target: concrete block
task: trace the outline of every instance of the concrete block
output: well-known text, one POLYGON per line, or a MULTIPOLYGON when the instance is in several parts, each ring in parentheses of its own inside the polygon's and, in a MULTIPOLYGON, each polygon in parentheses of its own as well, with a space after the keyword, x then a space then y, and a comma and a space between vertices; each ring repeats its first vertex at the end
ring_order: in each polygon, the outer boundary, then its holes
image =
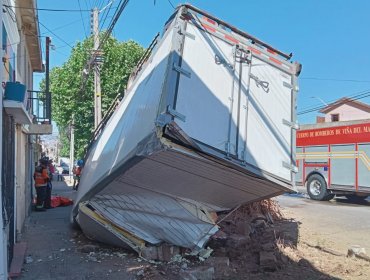
POLYGON ((246 245, 250 241, 250 237, 245 235, 235 234, 233 234, 229 236, 227 241, 226 244, 228 247, 235 248, 239 248, 246 245))
POLYGON ((259 263, 261 268, 266 271, 270 271, 271 272, 276 270, 277 268, 277 261, 275 255, 274 256, 273 252, 267 252, 263 251, 261 252, 260 253, 260 263, 259 263))

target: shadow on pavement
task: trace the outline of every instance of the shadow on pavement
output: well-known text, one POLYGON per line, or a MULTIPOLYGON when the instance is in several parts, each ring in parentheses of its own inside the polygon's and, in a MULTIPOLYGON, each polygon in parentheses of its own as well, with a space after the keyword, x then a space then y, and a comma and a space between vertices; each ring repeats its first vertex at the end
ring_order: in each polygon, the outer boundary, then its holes
POLYGON ((333 200, 338 204, 348 205, 353 206, 370 206, 370 201, 368 199, 355 201, 353 200, 348 199, 344 197, 335 197, 333 200))
MULTIPOLYGON (((182 258, 182 261, 169 264, 164 262, 148 262, 138 258, 137 254, 127 250, 104 245, 87 239, 81 231, 70 227, 70 214, 72 206, 59 207, 42 212, 32 212, 26 224, 22 240, 27 243, 26 259, 20 279, 140 279, 166 279, 177 280, 182 273, 204 267, 213 267, 215 271, 214 279, 339 279, 326 274, 316 269, 310 261, 302 257, 301 253, 297 251, 299 231, 299 223, 291 220, 284 220, 267 223, 258 222, 255 231, 250 233, 246 243, 238 243, 239 238, 217 246, 211 242, 207 245, 213 249, 212 258, 222 257, 229 259, 229 265, 213 263, 208 259, 203 262, 198 259, 182 258)), ((64 182, 57 182, 53 181, 53 195, 65 196, 72 199, 76 196, 76 192, 64 182)))

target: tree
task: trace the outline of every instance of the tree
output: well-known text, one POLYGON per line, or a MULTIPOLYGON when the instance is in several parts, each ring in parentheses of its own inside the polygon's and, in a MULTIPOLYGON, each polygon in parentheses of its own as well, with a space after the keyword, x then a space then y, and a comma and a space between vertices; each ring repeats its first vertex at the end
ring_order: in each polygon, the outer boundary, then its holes
MULTIPOLYGON (((82 42, 78 42, 71 52, 69 59, 60 67, 53 68, 50 72, 50 90, 52 93, 52 118, 56 123, 60 132, 62 146, 61 153, 62 156, 69 156, 69 150, 68 140, 69 136, 69 128, 74 113, 75 133, 75 156, 79 158, 83 157, 85 148, 91 137, 94 127, 94 101, 93 96, 94 92, 93 85, 94 77, 93 72, 89 75, 84 87, 82 87, 82 71, 85 67, 93 48, 93 42, 92 38, 87 38, 82 42)), ((102 105, 102 110, 103 116, 118 93, 118 89, 124 89, 130 74, 138 61, 144 53, 144 49, 134 41, 120 42, 110 36, 102 48, 104 60, 100 69, 101 79, 102 105)), ((39 87, 44 88, 44 80, 39 87)))

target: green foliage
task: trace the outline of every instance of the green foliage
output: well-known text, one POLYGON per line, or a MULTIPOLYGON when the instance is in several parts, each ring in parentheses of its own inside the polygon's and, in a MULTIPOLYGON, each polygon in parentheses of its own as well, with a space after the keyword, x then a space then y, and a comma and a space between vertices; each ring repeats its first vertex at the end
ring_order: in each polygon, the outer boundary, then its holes
MULTIPOLYGON (((91 72, 83 91, 81 91, 82 83, 82 71, 90 57, 91 50, 93 49, 93 41, 91 37, 81 42, 77 43, 73 49, 69 58, 62 66, 53 68, 50 72, 50 90, 52 93, 52 118, 56 123, 59 128, 62 146, 61 153, 62 156, 69 156, 69 150, 68 140, 69 136, 69 128, 74 113, 75 125, 75 156, 79 158, 83 157, 84 149, 90 140, 91 134, 94 128, 94 76, 91 72)), ((132 41, 120 42, 111 36, 103 46, 103 54, 104 60, 100 70, 101 78, 102 110, 103 116, 118 93, 118 88, 122 91, 127 83, 130 74, 145 50, 140 45, 132 41)), ((40 85, 40 88, 45 88, 43 80, 40 85)))

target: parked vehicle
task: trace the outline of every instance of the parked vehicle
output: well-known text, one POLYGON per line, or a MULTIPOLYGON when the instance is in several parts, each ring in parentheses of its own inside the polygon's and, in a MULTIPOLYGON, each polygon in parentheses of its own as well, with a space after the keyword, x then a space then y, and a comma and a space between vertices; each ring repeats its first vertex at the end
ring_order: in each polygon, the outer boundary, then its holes
POLYGON ((355 200, 362 200, 370 195, 370 120, 362 120, 360 121, 323 123, 311 125, 303 125, 297 133, 297 165, 299 171, 297 175, 297 185, 306 185, 308 193, 311 199, 318 200, 330 200, 336 195, 345 195, 347 198, 355 200))
POLYGON ((141 253, 146 244, 159 244, 163 242, 187 248, 200 248, 218 229, 216 212, 230 210, 242 204, 275 196, 292 189, 294 185, 295 157, 296 102, 297 80, 302 65, 290 61, 291 57, 233 26, 190 5, 181 5, 166 24, 162 38, 153 42, 153 48, 147 51, 130 78, 125 96, 88 151, 72 216, 86 234, 98 240, 120 246, 128 246, 141 253))

